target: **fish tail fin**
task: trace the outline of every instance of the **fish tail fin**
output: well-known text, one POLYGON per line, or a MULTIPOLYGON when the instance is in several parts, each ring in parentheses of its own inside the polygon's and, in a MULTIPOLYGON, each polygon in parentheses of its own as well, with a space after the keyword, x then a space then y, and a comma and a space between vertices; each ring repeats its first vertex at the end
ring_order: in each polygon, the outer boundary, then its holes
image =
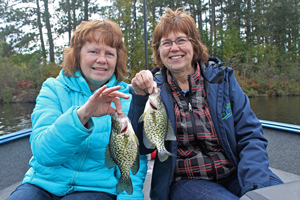
POLYGON ((169 156, 175 156, 175 155, 169 152, 165 149, 164 149, 160 151, 158 151, 158 157, 161 163, 162 162, 163 162, 168 159, 169 156))
POLYGON ((130 196, 133 192, 133 187, 132 182, 130 177, 126 178, 122 176, 121 177, 118 182, 116 189, 117 189, 117 193, 122 193, 120 192, 126 191, 130 196))

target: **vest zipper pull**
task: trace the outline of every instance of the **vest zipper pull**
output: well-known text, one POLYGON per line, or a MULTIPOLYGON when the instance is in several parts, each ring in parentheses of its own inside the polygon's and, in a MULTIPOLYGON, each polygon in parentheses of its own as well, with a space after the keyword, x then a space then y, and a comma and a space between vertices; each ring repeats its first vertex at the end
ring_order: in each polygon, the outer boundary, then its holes
POLYGON ((192 107, 190 103, 189 104, 189 112, 192 112, 192 107))

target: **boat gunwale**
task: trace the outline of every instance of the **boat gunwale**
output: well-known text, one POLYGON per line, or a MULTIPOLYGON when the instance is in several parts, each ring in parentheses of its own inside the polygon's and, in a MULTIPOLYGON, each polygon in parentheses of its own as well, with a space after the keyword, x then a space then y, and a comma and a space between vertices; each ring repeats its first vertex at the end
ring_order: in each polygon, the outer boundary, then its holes
POLYGON ((298 125, 289 124, 285 123, 277 122, 265 120, 259 120, 264 128, 270 128, 280 130, 296 133, 300 134, 300 126, 298 125))
POLYGON ((0 144, 6 143, 17 139, 25 137, 30 135, 32 131, 32 128, 28 128, 30 129, 25 129, 15 132, 3 135, 4 136, 0 136, 0 144))
MULTIPOLYGON (((269 128, 281 130, 291 132, 300 134, 300 126, 298 125, 289 124, 285 123, 271 121, 265 120, 259 120, 264 128, 269 128)), ((32 130, 32 128, 28 128, 30 129, 25 129, 15 132, 7 134, 0 136, 0 144, 1 144, 15 140, 20 138, 25 137, 31 134, 32 130)))

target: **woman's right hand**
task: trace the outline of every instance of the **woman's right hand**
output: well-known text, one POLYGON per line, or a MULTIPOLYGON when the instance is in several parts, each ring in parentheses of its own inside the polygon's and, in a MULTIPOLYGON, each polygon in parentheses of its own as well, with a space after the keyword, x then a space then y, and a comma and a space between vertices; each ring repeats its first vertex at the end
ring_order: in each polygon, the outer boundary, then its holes
POLYGON ((155 87, 157 87, 157 85, 155 81, 153 81, 153 76, 151 72, 152 71, 147 70, 143 70, 141 71, 134 76, 136 77, 133 78, 131 83, 135 93, 138 95, 143 96, 145 96, 149 94, 153 93, 154 86, 155 87))
POLYGON ((88 100, 85 104, 80 107, 77 111, 78 116, 83 125, 85 125, 90 118, 93 117, 99 117, 116 112, 116 110, 119 114, 123 113, 120 98, 128 99, 131 97, 126 94, 118 91, 121 87, 120 86, 116 86, 109 88, 107 88, 105 84, 95 92, 88 100), (111 102, 115 104, 116 108, 111 107, 111 102))

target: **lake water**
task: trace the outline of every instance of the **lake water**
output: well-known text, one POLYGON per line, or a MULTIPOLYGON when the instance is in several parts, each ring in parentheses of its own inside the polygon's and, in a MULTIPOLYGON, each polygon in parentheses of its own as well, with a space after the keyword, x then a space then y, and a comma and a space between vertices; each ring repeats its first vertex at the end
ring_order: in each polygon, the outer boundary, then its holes
POLYGON ((15 132, 23 129, 30 128, 31 128, 31 121, 30 117, 35 105, 34 103, 16 103, 12 104, 0 104, 0 136, 9 133, 15 132))
MULTIPOLYGON (((251 107, 254 112, 259 119, 279 122, 300 125, 300 95, 295 97, 264 97, 250 98, 251 107)), ((34 108, 35 104, 31 103, 18 103, 14 104, 0 104, 0 136, 9 133, 15 132, 27 128, 31 128, 31 123, 30 116, 34 108)))
POLYGON ((300 96, 286 96, 284 97, 264 97, 250 98, 250 101, 251 107, 253 111, 259 119, 285 123, 297 125, 300 125, 300 96))

